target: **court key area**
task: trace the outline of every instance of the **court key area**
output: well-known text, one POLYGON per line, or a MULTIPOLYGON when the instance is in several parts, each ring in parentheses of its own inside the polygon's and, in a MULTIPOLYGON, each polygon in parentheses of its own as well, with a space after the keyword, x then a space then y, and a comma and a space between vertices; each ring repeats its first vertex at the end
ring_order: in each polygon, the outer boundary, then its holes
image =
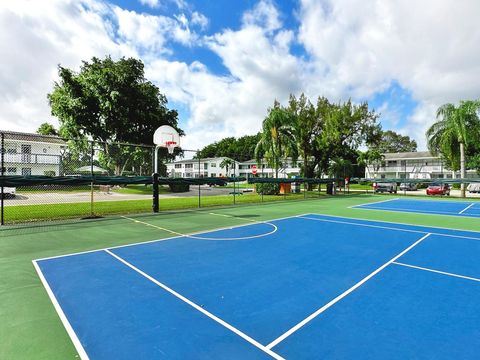
MULTIPOLYGON (((480 233, 311 214, 297 216, 190 235, 178 234, 173 238, 44 259, 35 260, 34 265, 81 358, 102 359, 270 359, 478 359, 480 345, 480 233)), ((135 226, 153 226, 147 221, 136 221, 135 226)))
POLYGON ((461 201, 447 200, 443 201, 433 200, 419 200, 394 198, 394 199, 385 200, 358 205, 351 207, 370 210, 381 210, 403 212, 409 212, 440 215, 446 215, 466 217, 480 218, 480 201, 461 201))

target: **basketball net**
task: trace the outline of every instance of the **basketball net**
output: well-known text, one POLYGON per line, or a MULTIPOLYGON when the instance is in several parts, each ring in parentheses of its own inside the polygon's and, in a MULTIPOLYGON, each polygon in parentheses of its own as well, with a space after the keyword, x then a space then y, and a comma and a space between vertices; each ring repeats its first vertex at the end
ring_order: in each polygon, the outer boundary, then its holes
POLYGON ((167 149, 169 154, 173 154, 174 152, 174 150, 177 145, 178 144, 174 141, 167 141, 166 143, 165 141, 165 146, 167 149))

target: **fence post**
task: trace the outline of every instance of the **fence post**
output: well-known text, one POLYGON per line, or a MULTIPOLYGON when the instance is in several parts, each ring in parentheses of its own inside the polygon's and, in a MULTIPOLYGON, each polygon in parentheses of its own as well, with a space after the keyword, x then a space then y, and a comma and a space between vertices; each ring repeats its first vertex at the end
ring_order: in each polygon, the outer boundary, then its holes
POLYGON ((152 187, 153 201, 152 208, 154 213, 158 213, 159 211, 159 174, 157 173, 153 173, 152 178, 152 187))
POLYGON ((233 205, 237 204, 236 203, 236 184, 235 180, 236 174, 235 164, 235 160, 233 160, 233 205))
POLYGON ((91 183, 90 209, 90 216, 93 217, 94 215, 94 172, 93 168, 94 148, 94 143, 92 140, 91 145, 91 157, 90 161, 91 179, 91 183))
POLYGON ((198 178, 199 182, 198 187, 198 206, 200 209, 201 205, 201 192, 200 177, 201 173, 199 172, 201 171, 200 167, 201 161, 200 156, 198 156, 199 149, 198 151, 197 149, 198 163, 198 178))
POLYGON ((0 193, 1 199, 1 214, 0 225, 4 225, 4 193, 3 178, 5 171, 4 157, 5 149, 4 143, 5 139, 5 135, 2 131, 1 136, 1 174, 2 178, 1 195, 0 193))

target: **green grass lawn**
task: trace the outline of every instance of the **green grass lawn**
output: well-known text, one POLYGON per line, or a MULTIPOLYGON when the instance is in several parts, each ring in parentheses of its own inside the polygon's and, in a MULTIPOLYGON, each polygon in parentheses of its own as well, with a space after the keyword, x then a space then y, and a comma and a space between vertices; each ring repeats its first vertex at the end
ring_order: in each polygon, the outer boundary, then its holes
MULTIPOLYGON (((5 217, 6 223, 16 223, 49 220, 56 220, 87 217, 91 215, 91 206, 89 202, 77 202, 73 203, 43 204, 5 206, 5 217)), ((273 195, 267 195, 263 196, 253 193, 247 193, 240 195, 230 195, 208 196, 201 196, 200 203, 201 206, 221 206, 238 204, 268 202, 273 201, 293 200, 305 198, 303 194, 273 195)), ((102 216, 107 215, 141 213, 146 213, 152 210, 152 199, 139 200, 101 201, 94 202, 93 209, 93 214, 102 216)), ((160 207, 161 211, 168 210, 173 210, 194 208, 198 208, 198 197, 194 196, 189 197, 165 198, 160 198, 160 207)), ((313 192, 307 196, 319 197, 318 193, 313 192)))

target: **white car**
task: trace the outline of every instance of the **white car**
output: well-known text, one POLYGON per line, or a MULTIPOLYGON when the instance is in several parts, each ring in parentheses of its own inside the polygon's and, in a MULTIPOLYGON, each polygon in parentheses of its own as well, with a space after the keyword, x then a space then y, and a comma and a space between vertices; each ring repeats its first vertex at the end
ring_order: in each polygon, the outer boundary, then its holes
POLYGON ((470 183, 467 188, 467 190, 471 193, 479 193, 480 191, 480 183, 470 183))
POLYGON ((6 198, 14 198, 16 193, 16 188, 12 187, 4 187, 3 190, 3 197, 6 198))

